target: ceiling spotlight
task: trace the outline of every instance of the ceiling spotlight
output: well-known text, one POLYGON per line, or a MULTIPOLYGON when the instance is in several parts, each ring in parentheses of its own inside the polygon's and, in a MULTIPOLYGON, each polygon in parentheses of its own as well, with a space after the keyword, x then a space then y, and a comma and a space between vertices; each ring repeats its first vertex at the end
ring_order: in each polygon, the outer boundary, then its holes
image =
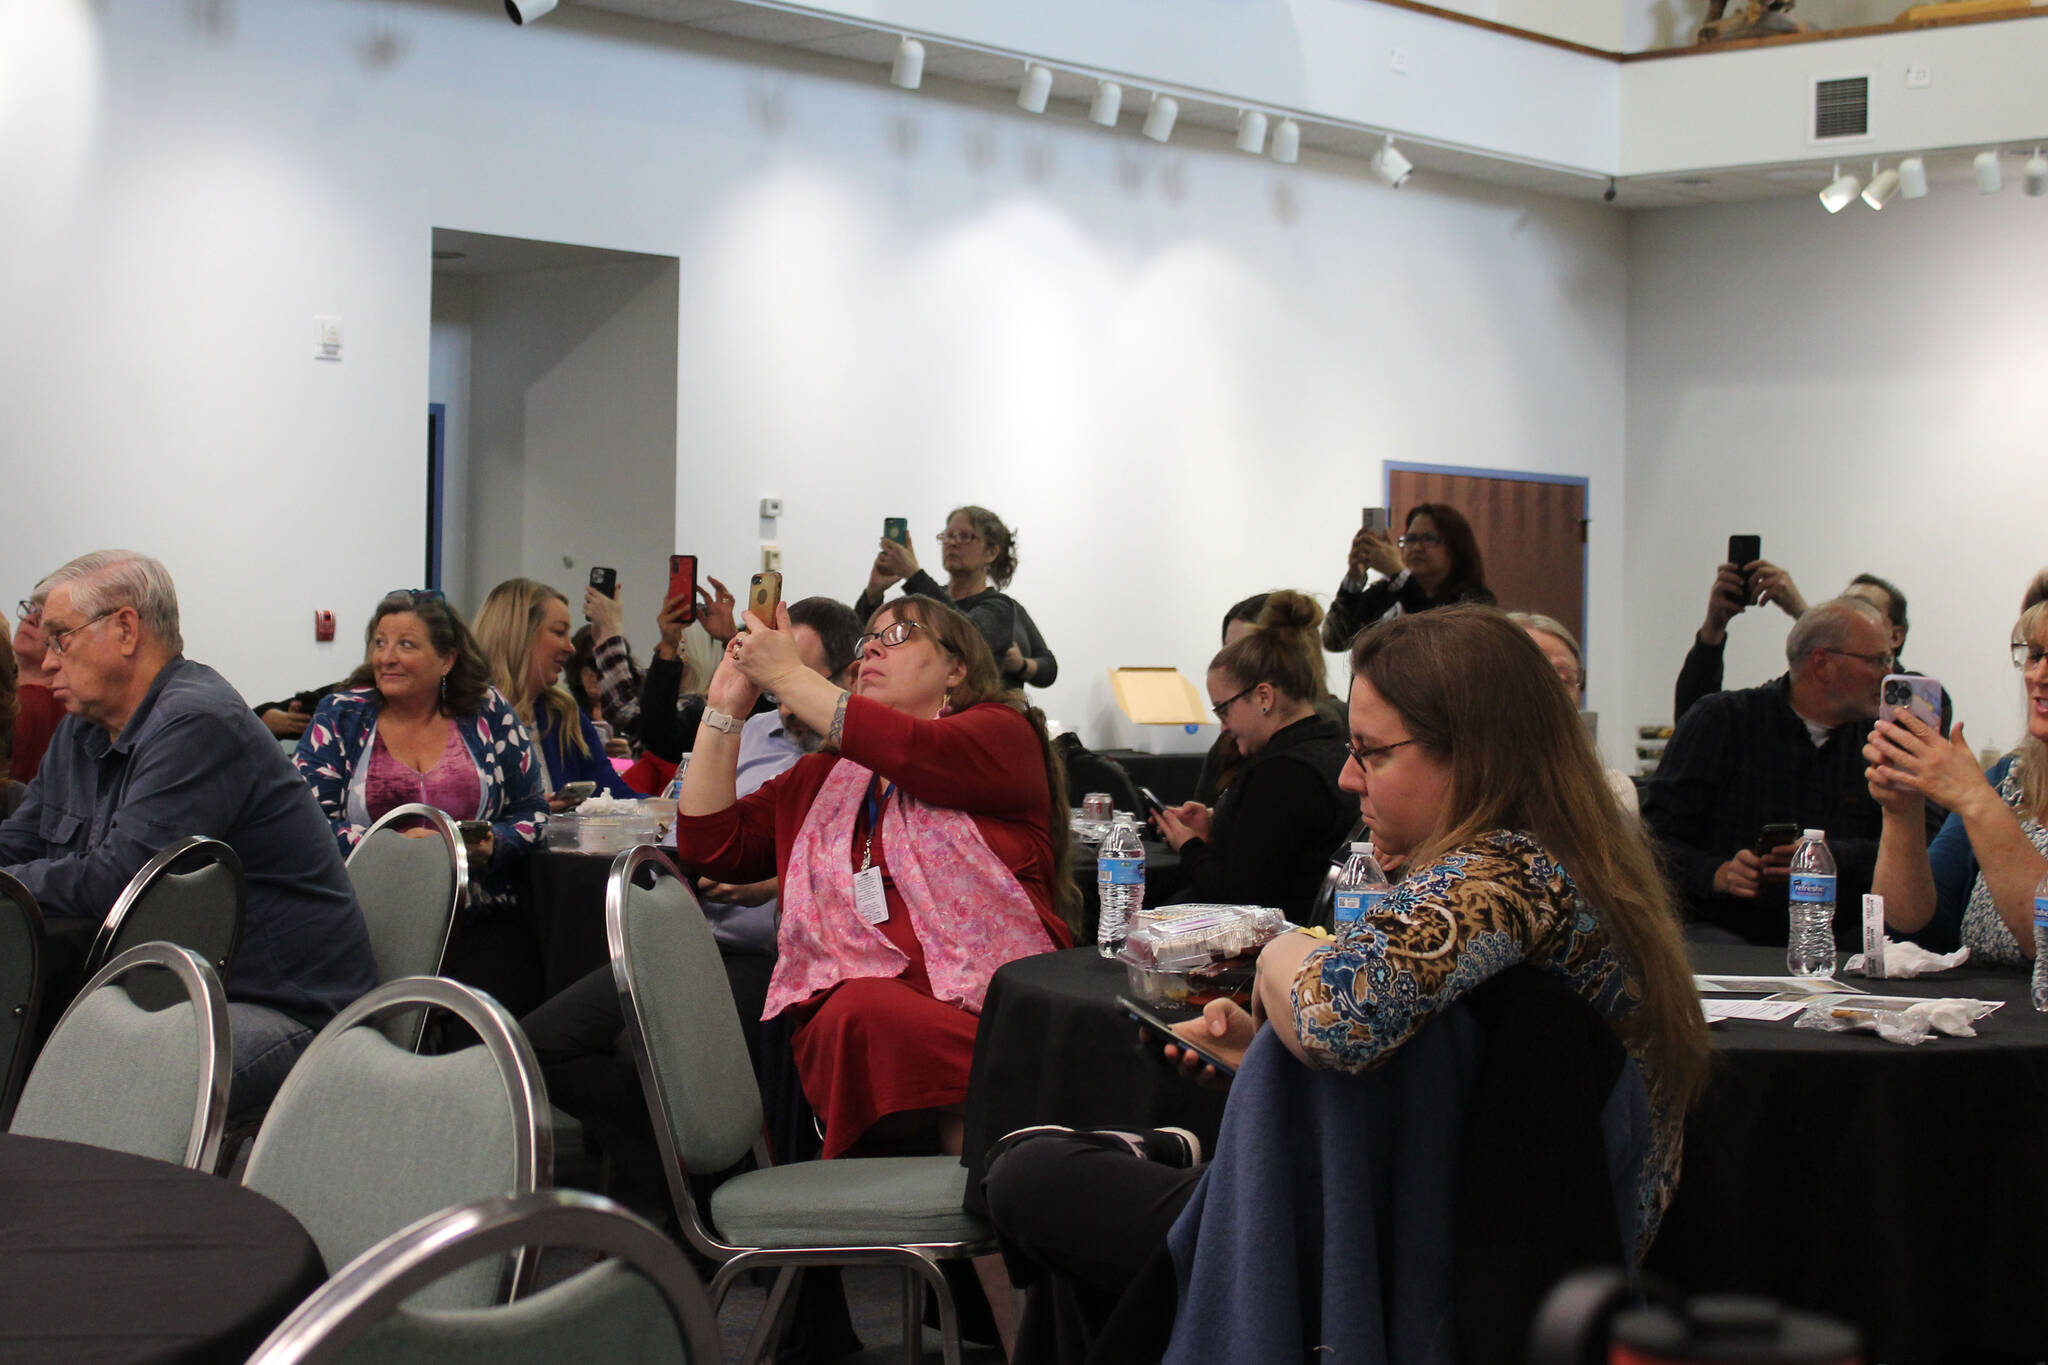
POLYGON ((1104 127, 1114 127, 1119 117, 1123 93, 1121 85, 1113 81, 1103 79, 1098 82, 1097 90, 1091 105, 1088 117, 1093 122, 1104 127))
POLYGON ((1925 197, 1929 190, 1924 162, 1919 156, 1904 158, 1898 165, 1899 191, 1904 199, 1913 200, 1925 197))
POLYGON ((1978 190, 1982 194, 1996 194, 2002 187, 2002 173, 1997 150, 1981 151, 1972 161, 1978 190))
POLYGON ((2044 158, 2037 147, 2024 168, 2023 190, 2025 194, 2031 197, 2040 197, 2048 194, 2048 158, 2044 158))
POLYGON ((1236 134, 1236 147, 1241 151, 1254 155, 1261 154, 1264 150, 1268 124, 1268 117, 1261 111, 1248 109, 1241 112, 1238 120, 1236 134))
POLYGON ((908 90, 914 90, 920 87, 924 68, 925 47, 922 42, 906 35, 900 41, 893 61, 890 78, 893 85, 908 90))
POLYGON ((1053 74, 1049 67, 1038 63, 1027 63, 1025 77, 1021 86, 1017 102, 1021 109, 1034 114, 1043 113, 1046 109, 1053 81, 1053 74))
POLYGON ((1393 138, 1389 135, 1378 150, 1373 153, 1369 160, 1369 166, 1375 176, 1390 187, 1399 188, 1410 178, 1414 165, 1395 147, 1393 138))
POLYGON ((504 0, 504 5, 508 18, 516 25, 522 26, 547 15, 556 8, 557 0, 504 0))
POLYGON ((1819 193, 1819 200, 1830 214, 1838 213, 1857 198, 1861 187, 1859 179, 1852 174, 1843 173, 1838 164, 1835 168, 1835 177, 1830 184, 1819 193))
POLYGON ((1273 132, 1271 155, 1277 163, 1290 165, 1298 161, 1300 145, 1300 126, 1294 119, 1282 117, 1273 132))
POLYGON ((1610 176, 1602 196, 1604 202, 1610 203, 1615 202, 1618 196, 1617 178, 1610 176))
POLYGON ((1862 193, 1862 199, 1872 210, 1881 210, 1899 189, 1901 178, 1896 170, 1877 171, 1874 163, 1874 172, 1872 180, 1862 193))
POLYGON ((1156 91, 1142 128, 1142 133, 1146 138, 1163 144, 1169 140, 1178 114, 1178 104, 1175 98, 1156 91))

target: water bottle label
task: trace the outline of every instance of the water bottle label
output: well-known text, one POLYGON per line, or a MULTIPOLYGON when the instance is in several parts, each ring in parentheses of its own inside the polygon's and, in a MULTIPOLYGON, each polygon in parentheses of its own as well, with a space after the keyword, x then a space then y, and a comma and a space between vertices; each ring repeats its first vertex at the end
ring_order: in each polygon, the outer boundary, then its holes
POLYGON ((1144 885, 1144 860, 1139 857, 1112 856, 1098 858, 1098 884, 1121 886, 1144 885))
POLYGON ((1833 874, 1793 874, 1790 878, 1790 899, 1795 902, 1811 903, 1832 902, 1836 899, 1836 878, 1833 874))
POLYGON ((1339 891, 1334 894, 1333 903, 1335 923, 1341 926, 1354 924, 1377 913, 1390 892, 1383 890, 1373 891, 1339 891))
POLYGON ((2037 896, 2034 902, 2034 920, 2037 931, 2048 930, 2048 896, 2037 896))

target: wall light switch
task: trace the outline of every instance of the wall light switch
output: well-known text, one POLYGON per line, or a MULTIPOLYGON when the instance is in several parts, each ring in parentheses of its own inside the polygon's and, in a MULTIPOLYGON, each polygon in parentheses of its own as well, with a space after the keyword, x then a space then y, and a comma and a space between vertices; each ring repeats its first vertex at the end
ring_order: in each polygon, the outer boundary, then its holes
POLYGON ((1905 75, 1905 86, 1909 89, 1922 89, 1931 88, 1932 76, 1931 66, 1927 64, 1912 64, 1907 67, 1905 75))
POLYGON ((338 361, 342 358, 342 321, 340 317, 331 315, 316 315, 314 320, 316 324, 316 344, 314 354, 315 359, 338 361))
POLYGON ((765 497, 760 500, 759 509, 759 516, 763 519, 772 519, 779 518, 782 513, 783 504, 781 498, 765 497))
POLYGON ((1390 71, 1395 74, 1404 75, 1408 73, 1410 65, 1409 53, 1406 47, 1397 47, 1389 48, 1388 61, 1390 71))
POLYGON ((762 555, 762 570, 780 572, 782 565, 782 555, 778 544, 764 542, 761 547, 762 555))

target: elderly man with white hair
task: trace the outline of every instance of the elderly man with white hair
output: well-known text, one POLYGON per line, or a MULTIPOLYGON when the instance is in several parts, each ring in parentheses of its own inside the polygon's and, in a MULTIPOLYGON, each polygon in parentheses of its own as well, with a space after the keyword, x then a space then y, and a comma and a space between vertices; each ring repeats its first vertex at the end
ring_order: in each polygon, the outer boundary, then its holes
MULTIPOLYGON (((1753 943, 1783 945, 1788 937, 1788 861, 1798 834, 1763 836, 1769 826, 1824 829, 1838 868, 1838 906, 1856 907, 1871 885, 1883 816, 1865 785, 1863 747, 1877 713, 1881 680, 1896 664, 1886 617, 1866 599, 1845 596, 1813 607, 1800 616, 1787 639, 1788 673, 1759 687, 1704 696, 1682 717, 1642 798, 1641 811, 1685 905, 1687 917, 1753 943)), ((1835 916, 1836 940, 1845 948, 1860 944, 1860 917, 1853 911, 1835 916)), ((1931 838, 1947 814, 1928 803, 1925 837, 1931 838)))
POLYGON ((246 874, 247 904, 243 938, 226 985, 234 1051, 230 1112, 246 1112, 267 1101, 318 1028, 378 981, 366 928, 329 827, 309 789, 237 692, 213 669, 184 658, 175 588, 162 563, 134 552, 109 549, 72 560, 41 583, 44 679, 66 709, 23 804, 0 828, 0 865, 27 885, 52 923, 54 942, 78 942, 63 921, 85 926, 101 922, 126 884, 154 854, 181 837, 197 834, 223 840, 238 854, 246 874))

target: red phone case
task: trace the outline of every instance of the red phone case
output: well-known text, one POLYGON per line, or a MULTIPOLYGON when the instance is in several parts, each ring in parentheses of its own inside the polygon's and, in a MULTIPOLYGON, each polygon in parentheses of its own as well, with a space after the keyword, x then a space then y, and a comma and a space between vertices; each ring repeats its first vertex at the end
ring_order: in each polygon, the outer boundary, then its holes
POLYGON ((670 560, 670 577, 667 597, 670 601, 680 596, 685 599, 686 604, 679 618, 685 625, 695 621, 695 598, 697 562, 695 555, 671 555, 670 560))

